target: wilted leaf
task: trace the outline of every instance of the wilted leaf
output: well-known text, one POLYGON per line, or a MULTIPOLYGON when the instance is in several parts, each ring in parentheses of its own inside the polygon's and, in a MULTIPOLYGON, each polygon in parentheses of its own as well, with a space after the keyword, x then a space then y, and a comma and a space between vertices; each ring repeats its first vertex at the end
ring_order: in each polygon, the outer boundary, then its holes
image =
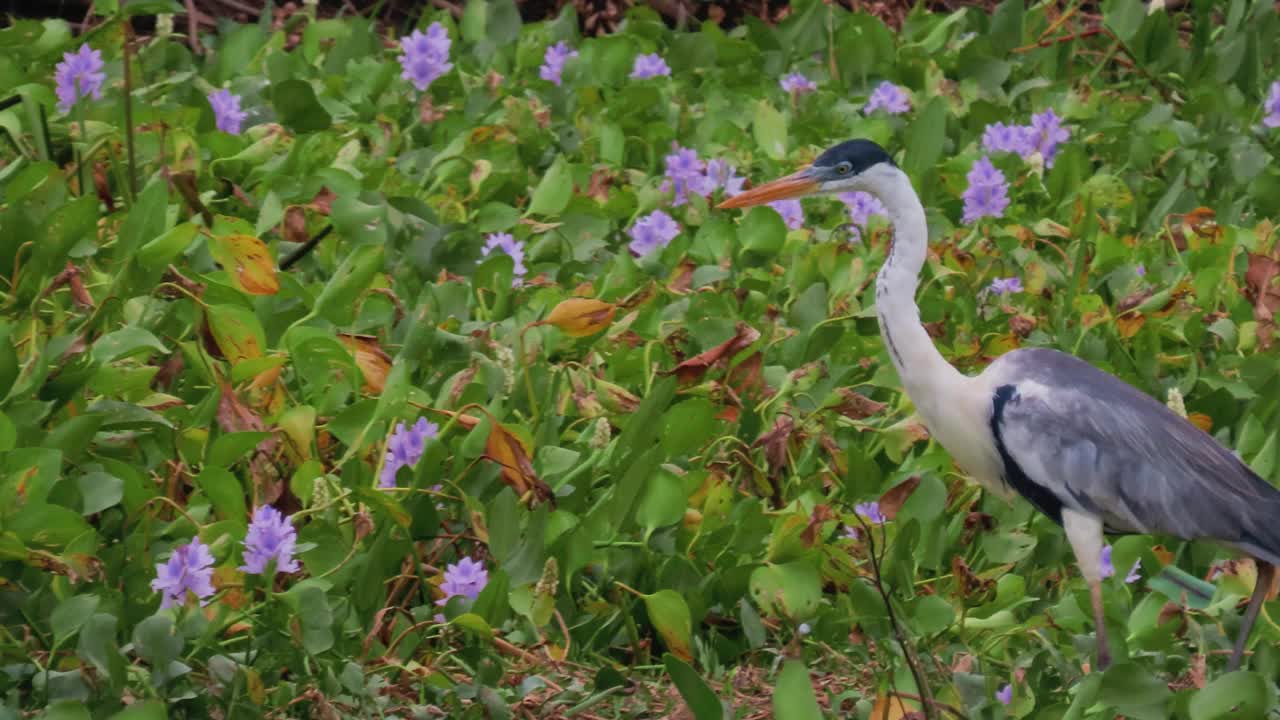
POLYGON ((837 392, 840 396, 840 402, 831 408, 837 412, 853 420, 861 420, 879 413, 886 407, 885 403, 875 401, 848 388, 838 388, 837 392))
POLYGON ((226 270, 233 285, 242 291, 254 295, 274 295, 280 290, 275 265, 266 246, 260 239, 249 235, 233 234, 213 237, 210 243, 210 252, 219 263, 226 270))
POLYGON ((588 298, 572 298, 559 302, 543 322, 555 326, 572 337, 584 337, 603 331, 612 321, 617 307, 610 303, 588 298))
POLYGON ((675 374, 682 383, 698 381, 712 367, 719 363, 729 361, 739 352, 747 348, 760 338, 760 332, 744 322, 738 322, 734 336, 717 346, 679 364, 669 374, 675 374))
POLYGON ((364 379, 364 391, 373 394, 381 394, 385 387, 392 365, 392 358, 382 350, 375 336, 339 333, 339 338, 351 351, 364 379))
POLYGON ((879 499, 879 510, 889 520, 894 520, 902 507, 914 491, 919 487, 921 480, 920 476, 912 476, 885 492, 879 499))
POLYGON ((552 499, 553 493, 550 487, 536 475, 530 459, 530 450, 524 441, 498 423, 494 423, 487 440, 485 450, 485 456, 502 467, 502 479, 521 497, 531 494, 531 501, 543 501, 552 499))

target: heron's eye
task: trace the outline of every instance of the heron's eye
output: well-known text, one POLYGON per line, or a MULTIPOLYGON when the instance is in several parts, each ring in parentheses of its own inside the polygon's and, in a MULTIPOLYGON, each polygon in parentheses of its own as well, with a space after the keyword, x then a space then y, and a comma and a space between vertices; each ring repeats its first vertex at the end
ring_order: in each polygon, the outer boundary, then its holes
POLYGON ((843 175, 847 175, 851 170, 851 164, 847 162, 843 162, 838 164, 835 169, 838 174, 843 175))

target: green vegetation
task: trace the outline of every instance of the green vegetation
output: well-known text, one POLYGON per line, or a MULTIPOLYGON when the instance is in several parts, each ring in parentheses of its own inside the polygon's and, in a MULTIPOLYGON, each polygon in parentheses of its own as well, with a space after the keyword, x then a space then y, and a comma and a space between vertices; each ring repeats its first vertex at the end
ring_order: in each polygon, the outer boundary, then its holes
POLYGON ((1256 571, 1224 549, 1141 536, 1114 538, 1105 598, 1115 666, 1089 674, 1093 640, 1088 594, 1060 529, 1025 503, 983 494, 915 421, 877 332, 873 281, 893 234, 866 198, 808 200, 798 207, 714 210, 742 175, 756 184, 792 171, 838 140, 872 138, 911 175, 929 213, 932 248, 918 297, 923 317, 947 358, 969 373, 1016 346, 1049 346, 1071 352, 1183 410, 1271 482, 1280 481, 1280 376, 1273 315, 1280 310, 1280 131, 1265 121, 1280 114, 1280 16, 1271 2, 1188 2, 1169 12, 1119 0, 1094 15, 1069 2, 908 16, 900 30, 815 0, 796 3, 782 23, 672 30, 648 7, 632 7, 617 34, 582 38, 571 8, 552 22, 522 25, 512 0, 467 2, 459 17, 432 8, 411 27, 385 27, 361 16, 316 19, 313 7, 251 25, 222 22, 196 44, 172 32, 169 1, 99 1, 83 35, 61 20, 17 20, 0 36, 0 356, 0 718, 593 718, 902 717, 932 693, 937 718, 1278 718, 1280 601, 1264 604, 1244 672, 1223 669, 1256 571), (437 23, 401 65, 398 38, 437 23), (973 183, 1007 195, 970 214, 973 183), (1029 126, 1032 132, 984 141, 993 124, 1029 126), (1065 132, 1044 134, 1049 109, 1065 132))

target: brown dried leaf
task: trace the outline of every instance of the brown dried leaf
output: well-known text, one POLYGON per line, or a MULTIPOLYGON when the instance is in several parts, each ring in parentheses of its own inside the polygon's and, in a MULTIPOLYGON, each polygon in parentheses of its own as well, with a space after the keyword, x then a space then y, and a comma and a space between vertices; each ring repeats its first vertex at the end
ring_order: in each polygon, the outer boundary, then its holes
POLYGON ((420 99, 418 107, 419 119, 423 125, 430 125, 442 119, 446 116, 445 112, 436 109, 430 94, 424 93, 420 99))
POLYGON ((298 244, 306 243, 309 239, 306 224, 306 212, 302 206, 292 205, 286 209, 284 218, 281 224, 281 235, 285 241, 298 244))
POLYGON ((766 460, 769 466, 771 474, 776 477, 782 474, 787 466, 788 454, 788 445, 791 435, 795 428, 794 421, 789 415, 782 414, 777 417, 773 427, 759 436, 751 447, 763 447, 766 460))
POLYGON ((500 465, 502 479, 521 497, 529 496, 530 503, 540 500, 551 500, 553 496, 551 488, 536 475, 530 460, 530 450, 520 438, 506 429, 500 424, 494 423, 486 443, 485 457, 500 465))
POLYGON ((841 397, 840 403, 832 408, 840 414, 853 420, 861 420, 879 413, 885 408, 888 404, 875 401, 848 388, 840 388, 836 390, 841 397))
POLYGON ((603 331, 612 321, 616 311, 616 306, 610 303, 588 298, 569 298, 559 303, 542 323, 553 325, 572 337, 584 337, 603 331))
POLYGON ((815 506, 811 514, 808 525, 800 537, 807 548, 815 545, 819 536, 822 526, 826 523, 837 519, 837 516, 828 505, 819 504, 815 506))
POLYGON ((1146 316, 1136 311, 1128 311, 1116 318, 1116 325, 1119 336, 1123 338, 1131 338, 1137 334, 1145 324, 1146 316))
POLYGON ((339 338, 353 354, 364 379, 364 391, 371 394, 381 394, 392 366, 392 359, 380 346, 375 336, 339 333, 339 338))
POLYGON ((114 199, 111 193, 105 167, 100 161, 93 164, 93 180, 98 199, 106 206, 108 214, 115 213, 114 199))
POLYGON ((760 336, 759 331, 742 321, 737 324, 735 335, 728 340, 704 352, 677 365, 675 369, 665 374, 675 374, 682 383, 698 381, 713 366, 730 360, 739 352, 753 344, 760 336))
POLYGON ((912 476, 885 492, 879 499, 879 508, 882 515, 889 520, 895 519, 897 514, 910 496, 918 487, 921 481, 920 476, 912 476))

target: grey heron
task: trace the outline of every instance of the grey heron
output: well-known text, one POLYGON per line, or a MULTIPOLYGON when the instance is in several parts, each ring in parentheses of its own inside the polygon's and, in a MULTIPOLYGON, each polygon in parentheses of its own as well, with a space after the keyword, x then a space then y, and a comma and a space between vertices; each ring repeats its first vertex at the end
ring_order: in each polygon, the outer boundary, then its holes
POLYGON ((1097 666, 1105 670, 1111 660, 1104 624, 1101 560, 1105 534, 1166 534, 1189 540, 1212 540, 1255 558, 1259 570, 1228 668, 1238 669, 1251 629, 1280 562, 1280 492, 1200 428, 1127 383, 1071 355, 1047 348, 1021 348, 1002 355, 977 376, 964 376, 944 359, 922 324, 914 297, 927 250, 926 214, 910 180, 882 147, 868 140, 852 140, 831 147, 800 171, 733 196, 717 207, 739 208, 808 195, 862 190, 876 196, 886 208, 895 231, 891 249, 877 277, 875 300, 882 339, 906 392, 929 431, 965 471, 986 488, 1008 497, 1014 490, 1063 528, 1090 592, 1096 632, 1097 666))

